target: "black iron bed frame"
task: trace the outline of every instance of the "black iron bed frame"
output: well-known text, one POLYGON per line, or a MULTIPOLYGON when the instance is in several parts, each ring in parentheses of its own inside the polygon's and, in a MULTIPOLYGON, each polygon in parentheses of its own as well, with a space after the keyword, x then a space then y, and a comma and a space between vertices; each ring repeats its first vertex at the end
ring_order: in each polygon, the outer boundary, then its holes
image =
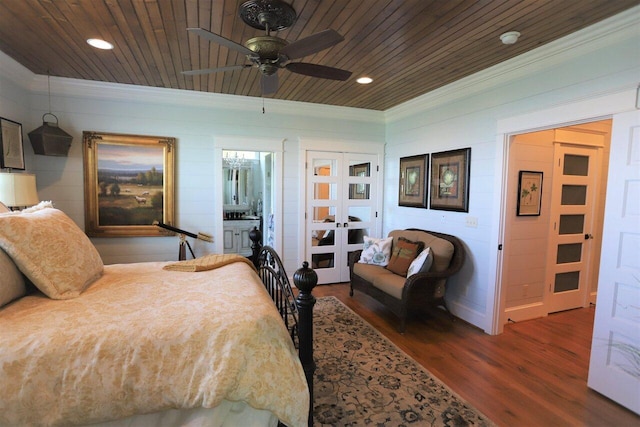
POLYGON ((313 426, 313 376, 316 368, 313 356, 313 310, 316 300, 311 291, 317 284, 317 274, 309 266, 308 262, 304 262, 302 267, 293 274, 293 280, 298 292, 297 296, 294 295, 290 282, 279 256, 273 248, 261 245, 262 233, 255 227, 249 234, 252 244, 252 260, 262 281, 281 315, 292 339, 298 351, 309 389, 310 398, 308 426, 313 426))

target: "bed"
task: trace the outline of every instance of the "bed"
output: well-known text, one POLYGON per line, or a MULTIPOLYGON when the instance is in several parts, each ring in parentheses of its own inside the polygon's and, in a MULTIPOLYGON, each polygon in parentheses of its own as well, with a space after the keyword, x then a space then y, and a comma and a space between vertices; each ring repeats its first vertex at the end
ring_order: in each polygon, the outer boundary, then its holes
MULTIPOLYGON (((206 263, 194 268, 194 260, 180 263, 156 262, 104 265, 89 239, 64 213, 45 203, 19 213, 0 214, 0 386, 0 425, 180 425, 199 426, 308 425, 310 395, 307 377, 291 336, 297 329, 290 295, 284 306, 292 309, 285 313, 286 325, 260 278, 273 267, 258 266, 260 273, 244 258, 206 263), (30 282, 37 288, 29 292, 30 282)), ((274 262, 275 252, 267 251, 262 261, 274 262)))

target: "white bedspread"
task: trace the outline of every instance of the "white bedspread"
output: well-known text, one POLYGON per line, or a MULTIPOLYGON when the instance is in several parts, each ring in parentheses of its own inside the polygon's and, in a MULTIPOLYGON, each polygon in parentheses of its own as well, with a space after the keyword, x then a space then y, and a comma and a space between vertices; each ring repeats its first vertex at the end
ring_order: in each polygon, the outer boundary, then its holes
POLYGON ((288 426, 307 426, 309 396, 304 374, 295 350, 278 313, 255 273, 244 263, 236 263, 211 271, 190 273, 161 270, 164 263, 138 263, 106 266, 103 276, 77 298, 66 300, 52 300, 40 294, 30 295, 0 309, 0 425, 63 425, 92 423, 175 408, 214 407, 224 400, 243 401, 255 408, 269 410, 288 426))

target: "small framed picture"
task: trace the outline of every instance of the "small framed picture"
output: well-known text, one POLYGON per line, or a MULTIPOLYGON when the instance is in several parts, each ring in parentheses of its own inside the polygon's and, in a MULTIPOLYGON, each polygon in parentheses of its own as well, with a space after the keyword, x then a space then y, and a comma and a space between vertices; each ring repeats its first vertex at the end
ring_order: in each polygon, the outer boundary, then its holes
POLYGON ((426 170, 428 162, 428 154, 400 158, 399 191, 399 206, 427 208, 427 183, 428 176, 426 170))
POLYGON ((469 206, 469 190, 470 162, 471 148, 466 148, 457 150, 435 153, 432 154, 431 170, 431 186, 430 209, 465 212, 468 212, 469 206))
POLYGON ((25 166, 24 153, 22 137, 22 128, 21 124, 5 118, 0 118, 1 133, 0 138, 0 146, 1 150, 0 161, 0 167, 5 168, 24 170, 25 166))
POLYGON ((541 201, 543 177, 543 172, 533 171, 519 171, 517 207, 517 216, 539 216, 541 213, 541 201))

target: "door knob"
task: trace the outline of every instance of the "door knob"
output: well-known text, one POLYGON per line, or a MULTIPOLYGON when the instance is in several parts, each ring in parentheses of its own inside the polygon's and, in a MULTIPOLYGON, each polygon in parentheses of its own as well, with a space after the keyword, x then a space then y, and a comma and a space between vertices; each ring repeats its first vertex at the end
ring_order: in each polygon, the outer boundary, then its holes
POLYGON ((586 233, 585 236, 585 240, 593 239, 593 235, 589 233, 586 233))

